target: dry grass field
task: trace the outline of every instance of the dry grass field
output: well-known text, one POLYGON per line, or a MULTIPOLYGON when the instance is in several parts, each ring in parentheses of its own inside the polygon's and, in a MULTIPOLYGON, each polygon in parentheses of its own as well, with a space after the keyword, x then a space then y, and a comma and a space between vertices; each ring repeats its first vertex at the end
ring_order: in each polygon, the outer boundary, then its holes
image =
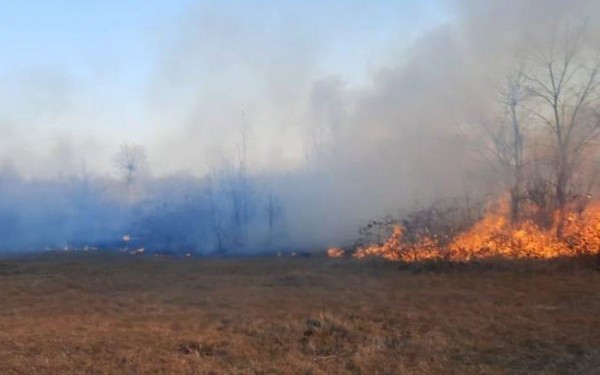
POLYGON ((303 258, 195 259, 89 253, 65 253, 0 259, 0 374, 562 374, 600 374, 600 273, 591 267, 524 267, 493 269, 474 267, 458 270, 399 270, 397 264, 318 257, 303 258))

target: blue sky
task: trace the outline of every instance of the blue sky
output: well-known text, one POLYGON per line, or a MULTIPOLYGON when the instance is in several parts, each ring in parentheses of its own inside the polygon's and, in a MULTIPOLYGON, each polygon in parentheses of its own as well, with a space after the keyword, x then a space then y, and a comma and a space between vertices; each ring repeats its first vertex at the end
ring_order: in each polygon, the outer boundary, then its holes
POLYGON ((58 66, 78 75, 93 74, 95 70, 116 66, 115 71, 127 73, 119 78, 138 77, 142 73, 147 72, 153 59, 153 33, 157 33, 171 22, 175 22, 193 2, 189 0, 173 0, 165 1, 147 0, 143 1, 125 0, 5 0, 0 2, 0 43, 4 51, 0 56, 0 68, 3 72, 14 70, 26 69, 30 66, 58 66))
MULTIPOLYGON (((53 160, 56 148, 73 143, 81 143, 105 160, 119 142, 130 140, 147 144, 150 153, 160 154, 166 146, 159 140, 193 119, 199 123, 199 131, 209 135, 217 142, 230 136, 211 127, 217 117, 228 118, 231 114, 214 111, 208 116, 195 107, 216 107, 222 102, 240 102, 225 110, 235 114, 243 107, 257 107, 255 118, 265 123, 259 134, 276 134, 268 120, 275 118, 261 94, 266 77, 276 64, 292 67, 279 80, 288 80, 298 96, 305 92, 300 87, 324 76, 336 76, 351 85, 364 85, 371 71, 394 62, 411 43, 426 31, 449 20, 449 13, 444 1, 399 0, 395 1, 306 1, 82 0, 2 0, 0 4, 0 101, 0 122, 0 132, 11 163, 18 159, 22 170, 34 167, 32 174, 57 168, 39 167, 41 159, 53 160), (30 149, 30 155, 14 158, 16 147, 30 149), (294 64, 309 66, 304 73, 294 74, 294 64), (161 113, 154 106, 162 102, 161 113), (172 82, 176 76, 184 83, 172 82)), ((94 158, 79 146, 71 146, 65 157, 69 160, 94 158)), ((175 162, 171 159, 162 166, 157 162, 157 170, 164 171, 175 162)), ((183 162, 173 168, 187 168, 192 164, 183 162)), ((98 161, 97 168, 108 168, 107 163, 98 161)), ((186 159, 186 154, 174 156, 175 161, 186 159)), ((257 147, 269 147, 267 141, 257 147)), ((206 148, 219 147, 205 144, 206 148)))
POLYGON ((192 0, 5 0, 0 3, 0 44, 4 47, 0 58, 1 70, 19 69, 29 65, 62 65, 71 71, 85 73, 95 65, 116 62, 124 65, 129 75, 136 76, 147 69, 155 57, 154 40, 157 34, 170 28, 191 9, 199 3, 207 8, 242 9, 246 17, 261 19, 274 19, 287 11, 293 12, 303 19, 309 19, 322 28, 327 35, 317 36, 329 39, 333 47, 330 59, 337 64, 342 60, 350 61, 350 67, 341 67, 349 73, 352 69, 361 70, 368 59, 367 52, 399 42, 406 36, 413 37, 424 29, 447 19, 446 9, 442 2, 433 0, 361 1, 229 1, 200 2, 192 0))

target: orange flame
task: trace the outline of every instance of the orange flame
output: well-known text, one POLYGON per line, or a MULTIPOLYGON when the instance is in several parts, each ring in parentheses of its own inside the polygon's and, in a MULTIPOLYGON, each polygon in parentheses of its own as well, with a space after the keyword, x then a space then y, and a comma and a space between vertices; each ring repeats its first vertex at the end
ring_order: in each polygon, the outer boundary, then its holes
POLYGON ((378 256, 391 261, 401 261, 410 262, 435 259, 442 255, 441 247, 437 243, 436 239, 429 237, 422 237, 413 243, 408 243, 403 240, 404 228, 398 225, 393 228, 393 232, 390 238, 382 245, 375 244, 366 247, 360 248, 354 253, 354 257, 358 259, 362 259, 369 256, 378 256))
POLYGON ((345 252, 343 249, 336 247, 332 247, 327 250, 327 255, 330 257, 334 258, 338 258, 343 256, 345 252))
POLYGON ((556 228, 543 229, 530 220, 526 220, 514 226, 508 219, 508 203, 504 199, 496 210, 491 210, 479 221, 468 230, 454 237, 450 243, 442 246, 435 236, 422 236, 410 242, 404 240, 404 228, 399 225, 394 227, 391 235, 384 244, 374 244, 357 249, 353 256, 359 260, 373 255, 392 261, 412 262, 430 260, 466 261, 487 258, 518 258, 549 259, 558 257, 600 253, 600 203, 591 204, 580 213, 572 212, 568 214, 562 238, 556 237, 556 228))

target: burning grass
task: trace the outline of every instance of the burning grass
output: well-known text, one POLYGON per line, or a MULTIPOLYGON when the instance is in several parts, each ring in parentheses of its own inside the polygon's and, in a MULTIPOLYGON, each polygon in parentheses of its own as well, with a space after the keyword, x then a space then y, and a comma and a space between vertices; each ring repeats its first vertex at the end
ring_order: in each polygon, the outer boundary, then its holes
POLYGON ((491 270, 472 263, 463 269, 449 268, 442 272, 414 272, 398 270, 396 262, 341 260, 317 256, 214 260, 71 252, 50 255, 0 260, 0 374, 68 373, 113 374, 332 374, 517 374, 596 373, 600 367, 600 339, 594 327, 600 327, 600 273, 570 261, 558 268, 556 261, 539 261, 491 270))
POLYGON ((525 219, 516 224, 510 222, 507 202, 502 201, 493 208, 489 209, 483 217, 468 229, 447 238, 439 237, 436 233, 426 232, 415 234, 411 240, 405 239, 405 228, 399 224, 393 225, 390 237, 382 244, 372 244, 358 248, 353 256, 359 260, 369 256, 376 256, 393 261, 413 262, 434 261, 446 261, 461 262, 474 260, 503 258, 512 259, 548 259, 586 255, 600 255, 600 203, 592 204, 579 212, 573 211, 567 214, 564 223, 563 235, 559 238, 557 234, 556 224, 545 228, 537 224, 531 219, 525 219))

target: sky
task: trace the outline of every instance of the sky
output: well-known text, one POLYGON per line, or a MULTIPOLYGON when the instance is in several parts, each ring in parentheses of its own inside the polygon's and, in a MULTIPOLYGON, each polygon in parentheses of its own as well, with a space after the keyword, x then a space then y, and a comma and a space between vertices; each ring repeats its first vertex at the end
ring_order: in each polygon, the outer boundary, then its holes
POLYGON ((110 173, 111 156, 122 142, 136 142, 146 147, 153 173, 164 174, 184 170, 197 174, 206 173, 217 160, 234 149, 241 129, 249 130, 253 156, 259 168, 288 168, 298 164, 304 156, 303 125, 313 84, 321 79, 334 78, 350 88, 368 85, 373 72, 400 59, 414 41, 433 28, 451 19, 448 5, 441 1, 298 1, 90 0, 8 0, 0 2, 0 139, 0 161, 32 178, 76 173, 83 165, 99 173, 110 173))

